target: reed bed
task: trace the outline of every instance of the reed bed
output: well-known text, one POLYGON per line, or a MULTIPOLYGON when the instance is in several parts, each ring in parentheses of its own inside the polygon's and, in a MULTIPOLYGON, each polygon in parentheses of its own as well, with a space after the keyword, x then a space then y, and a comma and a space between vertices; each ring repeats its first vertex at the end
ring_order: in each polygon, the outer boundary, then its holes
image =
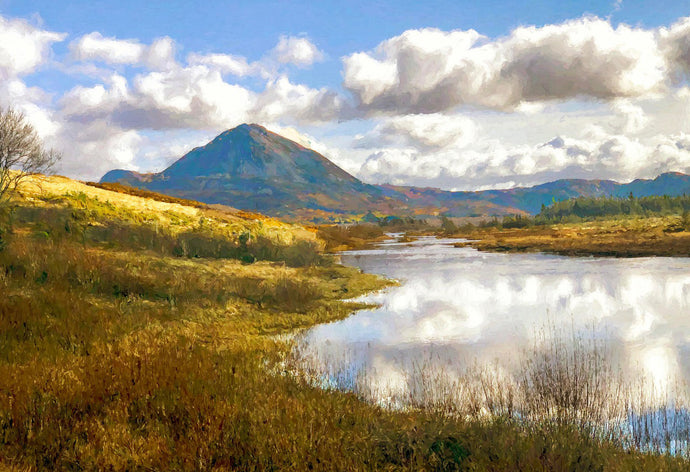
POLYGON ((592 330, 575 332, 563 330, 551 324, 537 332, 532 346, 523 350, 518 360, 481 362, 474 358, 451 358, 427 348, 415 354, 388 359, 383 371, 372 366, 361 352, 365 347, 330 351, 322 357, 308 340, 298 340, 285 369, 304 381, 324 388, 350 391, 365 401, 403 412, 419 411, 475 423, 508 422, 529 435, 573 429, 594 441, 612 443, 625 450, 690 458, 690 404, 687 385, 675 379, 668 379, 669 388, 660 389, 640 372, 624 368, 606 341, 592 330))

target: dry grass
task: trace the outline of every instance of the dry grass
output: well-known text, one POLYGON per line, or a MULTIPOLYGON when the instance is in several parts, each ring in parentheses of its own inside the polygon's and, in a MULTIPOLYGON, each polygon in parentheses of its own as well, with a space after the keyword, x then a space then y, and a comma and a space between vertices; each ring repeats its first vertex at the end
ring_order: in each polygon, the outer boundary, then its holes
POLYGON ((469 245, 481 250, 515 252, 529 252, 540 251, 572 256, 585 256, 590 255, 624 257, 653 256, 690 256, 690 232, 683 230, 679 225, 682 216, 669 216, 667 217, 636 218, 541 226, 518 229, 476 228, 459 231, 455 236, 468 238, 475 241, 461 245, 469 245))
POLYGON ((346 250, 363 248, 386 238, 384 231, 379 225, 364 223, 366 224, 336 225, 323 225, 318 227, 317 233, 319 237, 325 241, 325 250, 332 252, 336 252, 346 250))
POLYGON ((301 229, 282 224, 217 218, 201 209, 117 194, 56 178, 48 181, 43 191, 32 195, 34 207, 22 202, 15 212, 11 230, 2 234, 4 247, 0 252, 0 469, 21 470, 610 470, 681 470, 688 464, 672 457, 628 452, 614 442, 597 440, 568 426, 527 432, 509 418, 489 422, 455 418, 430 410, 388 411, 362 401, 352 394, 320 389, 280 369, 292 347, 275 336, 347 316, 356 306, 340 300, 384 286, 387 282, 342 266, 305 264, 293 268, 281 261, 266 260, 249 264, 223 257, 201 258, 170 255, 162 242, 192 233, 235 244, 241 234, 266 238, 279 247, 293 248, 315 239, 301 229))

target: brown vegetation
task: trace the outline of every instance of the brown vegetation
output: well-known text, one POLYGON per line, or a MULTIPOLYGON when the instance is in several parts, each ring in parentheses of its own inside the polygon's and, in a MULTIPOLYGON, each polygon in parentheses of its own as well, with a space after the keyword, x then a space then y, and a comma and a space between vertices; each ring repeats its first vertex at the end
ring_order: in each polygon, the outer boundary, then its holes
POLYGON ((362 224, 340 225, 327 225, 319 226, 317 233, 320 238, 325 241, 325 249, 330 252, 335 252, 352 249, 358 249, 366 247, 376 242, 381 241, 387 238, 383 230, 379 225, 366 223, 362 224))
POLYGON ((522 228, 506 229, 498 227, 476 228, 464 227, 453 236, 468 238, 473 241, 457 244, 461 246, 468 245, 481 250, 513 252, 534 252, 539 251, 572 256, 604 256, 627 257, 652 256, 690 256, 690 234, 681 223, 682 216, 668 216, 666 217, 634 218, 536 226, 522 228))
POLYGON ((27 470, 638 470, 683 470, 688 464, 675 458, 626 450, 614 441, 597 439, 568 424, 548 429, 525 429, 508 418, 488 422, 449 416, 433 410, 388 411, 362 401, 352 394, 318 389, 285 369, 284 362, 292 346, 280 338, 302 328, 344 317, 360 306, 340 300, 385 286, 387 282, 309 255, 319 251, 312 234, 291 226, 219 216, 195 208, 112 193, 60 179, 52 179, 14 212, 12 223, 3 234, 0 252, 0 468, 27 470), (202 236, 196 251, 175 251, 188 235, 202 236), (260 237, 264 238, 260 251, 249 251, 260 237), (248 249, 238 257, 226 248, 248 249), (240 257, 251 253, 254 262, 240 257))

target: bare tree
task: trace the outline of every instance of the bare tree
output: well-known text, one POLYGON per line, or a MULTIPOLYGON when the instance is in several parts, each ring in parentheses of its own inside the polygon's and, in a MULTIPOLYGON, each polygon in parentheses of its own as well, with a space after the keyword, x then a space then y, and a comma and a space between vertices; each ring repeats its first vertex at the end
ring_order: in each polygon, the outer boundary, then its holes
POLYGON ((24 114, 10 107, 4 110, 0 107, 0 210, 7 206, 22 182, 30 175, 49 172, 61 156, 58 152, 52 149, 45 149, 41 140, 32 125, 28 123, 24 114))

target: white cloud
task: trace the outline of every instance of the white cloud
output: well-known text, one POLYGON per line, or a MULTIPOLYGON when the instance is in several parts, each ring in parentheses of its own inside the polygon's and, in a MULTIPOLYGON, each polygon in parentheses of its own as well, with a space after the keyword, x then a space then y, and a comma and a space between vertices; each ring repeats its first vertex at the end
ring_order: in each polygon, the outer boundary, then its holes
POLYGON ((73 59, 84 62, 95 61, 111 64, 142 65, 154 70, 164 70, 175 66, 175 43, 170 37, 156 38, 151 44, 147 46, 134 39, 119 39, 112 37, 104 37, 98 32, 92 32, 71 42, 69 46, 73 59))
POLYGON ((347 105, 338 94, 326 88, 314 89, 304 85, 291 83, 287 76, 281 75, 276 79, 269 82, 262 93, 258 96, 251 112, 252 119, 261 122, 285 121, 290 122, 324 122, 339 118, 347 113, 347 105))
POLYGON ((472 31, 412 30, 382 42, 374 51, 354 53, 344 58, 343 85, 356 98, 355 102, 332 90, 294 82, 288 74, 292 65, 307 67, 325 56, 307 37, 281 37, 277 45, 254 63, 237 54, 189 52, 182 64, 175 61, 176 43, 167 36, 146 44, 134 39, 117 39, 93 32, 70 43, 71 56, 77 63, 53 64, 62 70, 79 71, 70 90, 53 94, 19 80, 50 61, 51 45, 66 36, 42 30, 22 20, 0 19, 0 106, 12 105, 24 111, 46 141, 65 152, 62 173, 91 179, 114 167, 145 170, 162 166, 218 132, 245 122, 259 122, 325 155, 366 180, 470 189, 533 184, 564 177, 628 179, 653 176, 667 170, 690 171, 689 94, 682 81, 690 71, 690 18, 681 19, 667 28, 643 30, 592 17, 541 27, 519 27, 503 38, 491 39, 472 31), (304 126, 314 124, 308 136, 301 132, 304 126), (343 134, 333 139, 342 121, 343 134))
POLYGON ((168 70, 174 68, 176 65, 175 57, 176 47, 175 42, 168 36, 156 39, 146 48, 145 53, 144 61, 148 68, 155 70, 168 70))
POLYGON ((202 55, 201 54, 191 53, 187 58, 188 65, 203 65, 220 70, 223 74, 227 74, 242 77, 255 74, 261 68, 255 64, 249 64, 244 57, 218 53, 202 55))
POLYGON ((61 102, 65 116, 74 121, 87 122, 94 119, 107 119, 123 129, 172 129, 179 128, 202 129, 223 129, 246 121, 248 112, 254 101, 254 93, 242 87, 225 82, 218 70, 212 70, 205 66, 198 65, 185 68, 177 68, 163 72, 152 72, 136 76, 130 86, 124 77, 115 75, 108 86, 101 84, 89 88, 77 87, 66 93, 61 102))
POLYGON ((410 113, 429 113, 450 110, 462 104, 502 110, 513 110, 525 103, 586 97, 601 99, 642 96, 663 90, 667 72, 665 59, 657 44, 655 32, 620 25, 615 28, 606 20, 587 17, 555 25, 516 28, 508 37, 490 41, 472 30, 445 32, 435 29, 411 30, 381 43, 373 52, 353 54, 344 58, 344 86, 354 94, 363 109, 369 112, 410 113))
POLYGON ((644 111, 640 106, 633 104, 630 100, 624 99, 613 100, 611 104, 611 109, 617 115, 618 119, 615 125, 618 132, 628 134, 632 134, 640 132, 648 124, 649 120, 644 111))
MULTIPOLYGON (((275 75, 279 69, 273 69, 271 54, 261 61, 250 63, 244 57, 218 53, 205 54, 189 53, 186 65, 177 64, 174 59, 175 43, 169 38, 160 38, 147 47, 135 41, 104 38, 97 32, 71 43, 72 55, 79 60, 96 60, 143 65, 153 70, 138 74, 129 79, 114 73, 100 84, 91 87, 76 86, 65 94, 60 101, 64 115, 72 121, 87 122, 94 119, 107 119, 123 129, 144 129, 153 130, 172 129, 223 130, 247 121, 300 123, 305 122, 323 122, 339 117, 345 107, 343 99, 328 89, 315 89, 299 84, 294 84, 284 75, 275 75), (225 79, 227 75, 238 77, 257 76, 269 79, 263 90, 256 92, 225 79)), ((279 54, 278 59, 303 65, 322 56, 306 38, 284 38, 272 53, 279 54)))
POLYGON ((88 87, 78 86, 67 92, 60 101, 62 114, 70 120, 83 123, 96 119, 105 119, 124 129, 174 129, 223 130, 245 122, 261 122, 308 123, 329 121, 341 115, 345 105, 340 97, 327 89, 313 89, 303 85, 291 83, 285 75, 268 83, 263 91, 258 94, 242 86, 226 82, 218 68, 199 64, 174 68, 168 71, 139 74, 129 83, 122 75, 114 74, 106 83, 88 87))
POLYGON ((0 82, 0 108, 12 107, 22 112, 34 128, 40 137, 45 139, 54 135, 59 131, 60 125, 57 121, 55 112, 44 105, 51 100, 51 96, 38 87, 29 87, 20 79, 15 78, 0 82))
POLYGON ((53 43, 65 40, 66 34, 47 31, 38 28, 21 19, 7 19, 0 16, 0 79, 6 80, 10 78, 32 73, 39 67, 47 62, 51 53, 51 47, 53 43))
POLYGON ((461 148, 473 141, 477 135, 477 126, 470 118, 460 115, 449 116, 438 114, 416 114, 389 118, 385 119, 370 132, 363 136, 356 138, 355 145, 362 148, 380 147, 384 145, 411 146, 420 150, 427 150, 440 149, 448 147, 461 148))
POLYGON ((583 132, 580 137, 558 136, 548 141, 534 145, 506 145, 499 140, 482 138, 468 145, 451 145, 441 148, 406 147, 394 146, 382 147, 371 152, 356 175, 367 181, 378 183, 390 182, 403 184, 440 187, 448 189, 471 190, 482 188, 506 187, 517 184, 524 186, 565 178, 611 179, 625 182, 636 178, 650 178, 667 171, 690 172, 690 139, 687 134, 655 135, 644 139, 616 133, 610 134, 600 126, 593 126, 583 132))
POLYGON ((70 43, 70 50, 74 59, 78 61, 98 61, 113 64, 134 64, 138 63, 142 60, 146 47, 142 44, 135 40, 125 40, 108 37, 104 37, 98 32, 92 32, 70 43))
POLYGON ((98 180, 106 172, 115 168, 121 168, 131 170, 141 170, 137 162, 141 145, 144 140, 140 134, 133 130, 124 130, 113 125, 104 120, 99 120, 86 123, 71 123, 61 127, 61 132, 55 136, 46 140, 46 144, 63 151, 63 157, 56 170, 60 174, 76 176, 86 180, 98 180))
POLYGON ((272 54, 279 63, 286 64, 293 64, 302 67, 310 66, 314 63, 322 60, 324 56, 322 52, 307 38, 303 37, 293 37, 281 36, 278 43, 273 50, 272 54))

